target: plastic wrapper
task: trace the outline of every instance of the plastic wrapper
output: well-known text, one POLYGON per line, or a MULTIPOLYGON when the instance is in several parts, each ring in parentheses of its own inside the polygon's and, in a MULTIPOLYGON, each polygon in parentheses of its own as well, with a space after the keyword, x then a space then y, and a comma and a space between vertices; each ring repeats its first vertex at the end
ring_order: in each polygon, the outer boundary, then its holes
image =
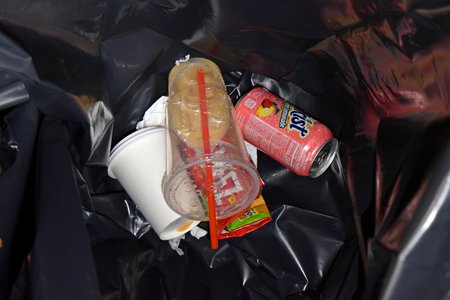
POLYGON ((5 0, 0 8, 0 91, 8 91, 0 101, 1 142, 0 207, 0 299, 149 299, 256 299, 349 299, 355 297, 394 299, 405 298, 448 298, 448 208, 448 181, 449 51, 449 14, 446 1, 265 1, 172 1, 38 1, 5 0), (227 90, 234 101, 255 85, 263 86, 327 125, 340 142, 340 154, 327 172, 317 179, 299 178, 260 152, 257 169, 266 184, 262 192, 274 220, 244 237, 224 240, 217 252, 210 251, 208 240, 188 237, 179 244, 185 255, 180 257, 141 222, 133 207, 124 204, 130 200, 118 183, 107 177, 105 164, 111 147, 132 131, 151 103, 166 93, 167 77, 174 60, 188 53, 213 59, 221 68, 227 90), (26 90, 8 89, 12 85, 26 90))
POLYGON ((240 237, 246 234, 256 230, 262 226, 266 224, 272 220, 271 216, 263 197, 260 194, 252 203, 250 207, 241 213, 223 220, 217 223, 218 238, 221 239, 236 237, 240 237))

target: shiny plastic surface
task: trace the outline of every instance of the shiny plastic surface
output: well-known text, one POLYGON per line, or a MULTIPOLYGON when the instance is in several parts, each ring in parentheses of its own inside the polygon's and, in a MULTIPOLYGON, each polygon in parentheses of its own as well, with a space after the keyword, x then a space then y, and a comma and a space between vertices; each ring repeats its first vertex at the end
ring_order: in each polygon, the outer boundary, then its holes
POLYGON ((236 214, 247 208, 256 198, 260 189, 260 181, 256 170, 251 163, 246 152, 242 135, 234 118, 232 104, 226 91, 221 72, 217 65, 210 60, 196 57, 176 62, 169 75, 167 114, 168 123, 167 160, 167 168, 162 184, 163 193, 167 203, 175 211, 186 218, 205 221, 209 221, 210 211, 214 210, 216 219, 223 219, 236 214), (209 206, 209 191, 213 198, 214 207, 209 206))
POLYGON ((204 1, 91 1, 5 0, 0 7, 0 89, 12 97, 0 99, 1 138, 0 152, 3 171, 0 175, 0 299, 62 299, 147 299, 150 293, 154 299, 349 299, 356 294, 368 298, 448 298, 448 217, 446 183, 448 175, 448 132, 450 72, 448 1, 293 1, 204 1), (107 177, 105 165, 111 146, 132 131, 150 104, 166 92, 168 74, 174 60, 187 54, 212 58, 223 71, 227 89, 233 100, 256 85, 263 86, 296 105, 328 126, 341 143, 339 159, 320 179, 299 178, 263 154, 259 155, 259 172, 266 183, 263 194, 274 218, 273 222, 242 238, 224 241, 217 252, 208 251, 208 239, 198 241, 189 237, 180 244, 186 256, 179 257, 149 229, 118 183, 107 177), (27 95, 7 90, 11 87, 24 85, 30 100, 20 103, 27 95), (24 260, 31 249, 31 260, 24 260))

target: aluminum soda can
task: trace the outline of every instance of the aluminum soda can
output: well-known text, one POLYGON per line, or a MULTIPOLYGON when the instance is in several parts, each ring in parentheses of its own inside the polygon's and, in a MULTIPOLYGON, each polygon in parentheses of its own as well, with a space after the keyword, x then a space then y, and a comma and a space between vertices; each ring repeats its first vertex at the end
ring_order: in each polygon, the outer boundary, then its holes
POLYGON ((235 108, 235 114, 236 120, 243 134, 244 139, 272 158, 298 175, 303 176, 318 177, 330 166, 337 152, 338 142, 327 127, 276 95, 261 87, 255 87, 240 99, 235 108))

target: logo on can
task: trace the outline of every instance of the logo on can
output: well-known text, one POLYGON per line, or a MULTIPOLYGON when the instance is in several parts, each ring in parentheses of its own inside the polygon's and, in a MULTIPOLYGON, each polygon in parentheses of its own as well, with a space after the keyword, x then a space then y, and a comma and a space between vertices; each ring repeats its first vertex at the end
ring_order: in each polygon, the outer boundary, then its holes
POLYGON ((303 176, 318 177, 329 167, 337 151, 337 142, 328 128, 324 125, 306 114, 296 107, 263 88, 258 87, 253 89, 241 98, 235 108, 236 120, 246 140, 277 161, 297 174, 303 176))
POLYGON ((313 127, 314 123, 313 119, 309 117, 305 114, 297 109, 292 105, 286 102, 285 102, 283 106, 281 115, 279 123, 279 128, 283 129, 287 127, 292 131, 293 130, 298 132, 300 138, 305 138, 309 133, 309 127, 313 127))

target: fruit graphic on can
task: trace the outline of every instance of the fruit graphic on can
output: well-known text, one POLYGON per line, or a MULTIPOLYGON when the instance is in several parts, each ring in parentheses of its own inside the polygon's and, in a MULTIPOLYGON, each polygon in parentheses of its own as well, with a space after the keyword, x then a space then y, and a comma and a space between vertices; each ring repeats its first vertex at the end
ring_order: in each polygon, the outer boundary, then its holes
POLYGON ((242 97, 236 106, 235 111, 236 120, 243 134, 244 139, 277 161, 297 174, 302 176, 319 177, 331 165, 338 148, 337 140, 333 138, 332 132, 327 127, 276 95, 260 87, 256 87, 242 97))

